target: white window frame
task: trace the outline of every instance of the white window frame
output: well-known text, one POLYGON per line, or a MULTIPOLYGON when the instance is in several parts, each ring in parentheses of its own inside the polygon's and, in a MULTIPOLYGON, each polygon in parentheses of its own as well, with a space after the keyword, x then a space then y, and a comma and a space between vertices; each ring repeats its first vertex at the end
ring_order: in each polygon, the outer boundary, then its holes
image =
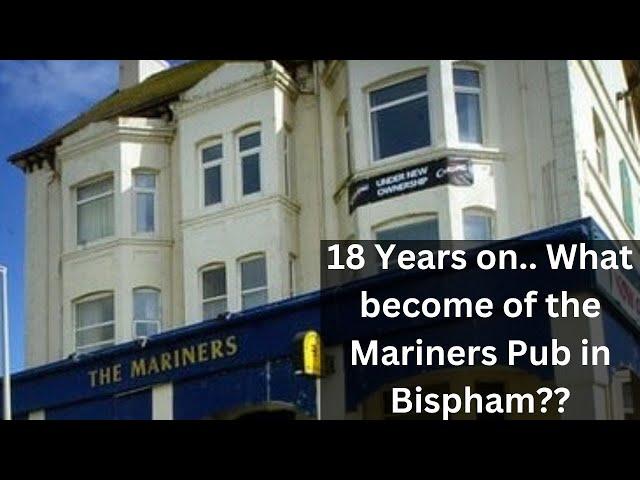
POLYGON ((433 106, 431 101, 429 77, 428 71, 424 70, 414 71, 395 76, 384 81, 371 86, 365 90, 366 97, 369 146, 369 162, 371 166, 380 165, 416 156, 433 149, 434 139, 433 106), (430 144, 416 149, 407 151, 387 157, 375 159, 375 152, 373 128, 372 113, 382 109, 391 107, 423 97, 427 98, 430 144), (414 94, 404 98, 373 107, 371 105, 371 94, 378 90, 418 78, 419 77, 425 77, 427 86, 425 92, 414 94))
POLYGON ((238 160, 238 181, 239 179, 238 191, 240 199, 245 200, 252 199, 263 195, 264 187, 263 149, 264 139, 263 131, 260 124, 255 126, 245 128, 236 132, 235 137, 235 149, 236 157, 238 160), (257 153, 259 156, 259 174, 260 188, 258 191, 247 194, 244 193, 243 184, 243 158, 257 153), (240 138, 253 134, 258 132, 260 133, 260 145, 251 149, 240 151, 240 138))
POLYGON ((224 171, 225 147, 222 137, 217 137, 199 146, 198 153, 198 162, 201 179, 200 180, 200 204, 203 209, 213 209, 218 208, 224 204, 225 198, 224 179, 223 175, 224 171), (206 203, 206 190, 205 186, 206 174, 206 170, 217 166, 220 166, 220 200, 219 202, 207 205, 206 203), (211 160, 207 162, 203 162, 203 158, 204 150, 220 145, 222 149, 222 155, 219 159, 211 160))
POLYGON ((462 228, 463 240, 472 242, 475 241, 481 241, 479 240, 467 240, 465 232, 465 220, 467 215, 474 216, 489 218, 489 222, 491 238, 488 240, 481 240, 484 241, 492 241, 496 239, 496 218, 495 211, 489 208, 483 207, 468 207, 463 209, 462 214, 462 228))
POLYGON ((200 288, 200 302, 201 306, 200 310, 201 321, 212 320, 212 319, 205 318, 204 309, 204 304, 216 301, 225 300, 227 306, 226 311, 230 311, 229 298, 229 291, 227 279, 227 271, 225 263, 220 262, 211 264, 201 269, 199 278, 200 288), (225 294, 212 297, 204 298, 204 277, 205 273, 217 270, 224 269, 225 271, 225 294))
POLYGON ((74 344, 75 352, 80 354, 89 352, 115 345, 116 341, 115 322, 116 308, 114 292, 102 292, 83 297, 73 302, 74 337, 74 344), (78 327, 78 318, 77 307, 82 304, 100 300, 111 297, 113 304, 113 313, 114 318, 110 321, 83 327, 78 327), (114 328, 114 335, 112 339, 81 346, 78 345, 78 332, 101 328, 112 324, 114 328))
POLYGON ((634 115, 632 99, 630 95, 624 96, 625 110, 625 126, 628 133, 633 143, 635 144, 636 138, 634 115))
MULTIPOLYGON (((440 228, 440 221, 438 213, 430 213, 418 214, 393 218, 377 224, 372 229, 372 238, 377 241, 377 235, 379 232, 403 227, 409 225, 426 222, 434 219, 438 225, 439 238, 441 233, 440 228)), ((433 240, 427 240, 430 241, 440 241, 440 238, 433 240)))
POLYGON ((162 299, 161 290, 156 288, 150 287, 138 287, 133 289, 133 311, 132 338, 142 338, 142 336, 138 336, 136 332, 137 331, 136 326, 139 324, 153 324, 157 325, 158 329, 156 334, 162 333, 162 299), (156 320, 140 320, 135 318, 135 297, 136 293, 151 293, 149 292, 156 294, 158 299, 158 306, 159 318, 156 320))
POLYGON ((606 131, 598 113, 594 109, 592 113, 593 130, 596 158, 596 169, 600 175, 604 178, 606 184, 610 185, 610 178, 609 171, 607 138, 606 131), (602 133, 602 149, 598 141, 597 128, 598 126, 602 133))
POLYGON ((454 91, 454 110, 456 117, 456 130, 458 141, 461 145, 465 145, 480 146, 485 144, 486 140, 485 104, 485 99, 483 91, 483 87, 485 80, 482 68, 472 65, 461 63, 454 63, 452 67, 451 77, 454 91), (480 121, 481 137, 480 142, 465 142, 460 139, 460 130, 457 115, 457 109, 455 103, 457 93, 470 94, 478 94, 480 111, 480 121), (454 70, 465 70, 477 72, 479 77, 480 87, 456 86, 454 78, 454 70))
POLYGON ((115 202, 116 198, 115 193, 115 175, 110 174, 89 180, 75 186, 75 222, 76 232, 75 237, 77 246, 84 246, 115 237, 116 223, 116 207, 115 202), (113 230, 111 235, 94 239, 84 242, 79 242, 79 207, 87 203, 104 198, 111 195, 113 198, 113 230), (111 190, 91 197, 80 200, 78 198, 79 190, 94 184, 103 182, 107 180, 111 180, 111 190))
POLYGON ((132 177, 133 207, 134 212, 133 219, 133 231, 135 236, 155 236, 159 230, 158 221, 158 186, 159 176, 157 171, 144 169, 137 169, 132 171, 132 177), (137 194, 140 193, 153 194, 153 230, 149 231, 138 231, 138 221, 137 194), (136 176, 139 175, 151 175, 155 177, 154 183, 156 187, 140 187, 136 186, 136 176))
POLYGON ((241 258, 237 260, 238 284, 238 290, 240 293, 239 304, 240 310, 244 310, 243 300, 244 295, 262 291, 266 291, 267 296, 267 300, 265 304, 268 304, 270 300, 269 287, 269 276, 268 274, 269 270, 267 262, 267 257, 266 253, 255 253, 241 258), (242 264, 248 262, 253 261, 260 258, 263 258, 265 263, 265 279, 266 283, 264 286, 243 290, 242 285, 242 264))

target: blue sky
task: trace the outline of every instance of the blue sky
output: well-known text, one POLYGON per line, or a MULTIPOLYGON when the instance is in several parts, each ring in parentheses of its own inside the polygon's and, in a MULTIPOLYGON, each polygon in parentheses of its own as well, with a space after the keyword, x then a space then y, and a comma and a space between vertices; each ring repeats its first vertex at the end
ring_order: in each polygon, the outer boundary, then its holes
MULTIPOLYGON (((75 116, 88 108, 96 101, 112 92, 117 87, 118 61, 54 60, 30 60, 26 61, 0 60, 0 153, 0 264, 6 265, 9 271, 9 304, 12 370, 18 371, 24 368, 24 277, 23 273, 25 254, 25 181, 24 174, 5 160, 9 155, 32 145, 75 116)), ((39 301, 35 297, 29 301, 39 301)))

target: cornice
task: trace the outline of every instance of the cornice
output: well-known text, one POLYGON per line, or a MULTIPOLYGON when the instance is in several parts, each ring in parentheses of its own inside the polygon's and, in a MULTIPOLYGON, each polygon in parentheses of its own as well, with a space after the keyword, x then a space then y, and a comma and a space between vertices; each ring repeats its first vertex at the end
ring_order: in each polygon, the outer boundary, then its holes
POLYGON ((300 206, 293 201, 281 195, 272 195, 249 202, 243 203, 213 212, 201 214, 189 217, 180 222, 181 228, 191 228, 219 221, 242 214, 252 213, 261 209, 275 205, 279 205, 283 207, 293 215, 298 215, 300 212, 300 206))
POLYGON ((260 92, 274 87, 278 87, 283 91, 295 102, 299 94, 299 89, 295 82, 277 62, 267 62, 265 70, 261 73, 240 81, 189 99, 183 98, 170 106, 172 110, 177 118, 185 118, 196 113, 216 105, 225 103, 234 99, 260 92))
POLYGON ((114 124, 109 128, 88 137, 66 145, 64 144, 57 149, 57 155, 60 160, 64 161, 85 153, 93 151, 99 148, 110 144, 126 141, 138 143, 169 143, 173 140, 175 132, 175 126, 171 125, 163 126, 136 126, 128 125, 114 124))

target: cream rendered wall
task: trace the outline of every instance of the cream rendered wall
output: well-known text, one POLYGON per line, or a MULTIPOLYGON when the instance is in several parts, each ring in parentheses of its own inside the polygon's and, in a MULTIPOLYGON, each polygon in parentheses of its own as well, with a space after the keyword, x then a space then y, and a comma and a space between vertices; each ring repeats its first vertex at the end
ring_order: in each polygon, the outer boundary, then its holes
POLYGON ((269 302, 288 296, 288 267, 289 253, 298 256, 298 204, 284 195, 284 175, 282 153, 284 128, 287 123, 297 137, 292 92, 280 86, 276 79, 286 82, 283 71, 260 63, 233 63, 215 72, 184 96, 176 111, 178 122, 178 153, 180 160, 180 188, 182 215, 180 236, 183 247, 183 265, 185 320, 187 324, 202 321, 201 271, 205 266, 221 263, 225 265, 229 311, 240 311, 240 283, 238 260, 256 254, 266 254, 269 302), (241 165, 236 146, 238 137, 249 129, 258 127, 261 132, 261 189, 259 193, 243 197, 241 190, 241 165), (224 156, 222 167, 222 203, 205 207, 203 198, 203 172, 201 166, 201 149, 212 140, 222 140, 224 156))
POLYGON ((27 212, 26 233, 26 269, 25 282, 30 300, 25 303, 25 311, 27 320, 26 327, 26 364, 31 365, 38 365, 47 362, 48 342, 48 320, 49 316, 48 301, 49 292, 47 275, 43 275, 42 266, 48 264, 48 240, 46 232, 47 218, 47 185, 50 175, 50 171, 39 169, 27 175, 26 190, 26 208, 27 212))
POLYGON ((169 142, 173 132, 163 121, 121 118, 117 121, 92 125, 67 138, 57 152, 62 166, 61 182, 63 227, 62 282, 63 357, 75 351, 74 304, 79 300, 100 292, 113 292, 114 296, 116 326, 115 331, 116 344, 132 340, 133 289, 141 286, 160 289, 163 318, 171 318, 171 228, 170 213, 169 142), (76 245, 76 218, 75 193, 77 186, 107 174, 114 175, 114 235, 82 246, 76 245), (140 168, 157 173, 157 234, 141 236, 133 233, 133 214, 132 171, 140 168))
POLYGON ((571 99, 574 111, 576 143, 576 155, 582 168, 581 183, 585 186, 580 201, 583 216, 592 216, 611 237, 619 239, 638 238, 640 230, 640 154, 637 144, 627 131, 624 102, 616 100, 616 93, 626 91, 628 88, 621 61, 594 61, 582 60, 571 62, 571 82, 573 87, 571 99), (619 161, 626 158, 631 184, 636 233, 624 223, 619 161), (593 110, 597 113, 605 132, 609 177, 609 182, 598 172, 596 158, 596 148, 593 121, 593 110))

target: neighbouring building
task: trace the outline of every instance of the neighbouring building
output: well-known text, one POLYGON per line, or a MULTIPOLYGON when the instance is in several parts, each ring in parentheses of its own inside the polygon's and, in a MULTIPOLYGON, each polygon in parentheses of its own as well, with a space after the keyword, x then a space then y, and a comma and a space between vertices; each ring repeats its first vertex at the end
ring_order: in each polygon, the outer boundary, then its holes
MULTIPOLYGON (((316 383, 294 376, 284 353, 295 333, 314 326, 309 318, 287 323, 296 308, 311 308, 313 292, 320 288, 320 239, 507 239, 591 216, 600 234, 615 240, 636 240, 640 235, 640 61, 451 60, 195 61, 172 67, 162 60, 121 60, 119 89, 36 145, 10 156, 9 161, 24 171, 27 180, 26 361, 29 370, 16 376, 16 411, 31 418, 140 417, 158 418, 229 417, 256 405, 300 405, 298 416, 329 418, 385 418, 385 392, 364 392, 350 401, 329 401, 321 416, 322 396, 349 397, 348 378, 342 361, 336 361, 336 373, 316 383), (397 183, 398 178, 420 177, 420 168, 438 163, 473 172, 468 184, 397 183), (184 341, 206 346, 193 355, 220 360, 225 376, 184 354, 184 341), (70 387, 63 397, 38 401, 57 379, 66 384, 88 381, 88 388, 70 387), (155 366, 137 363, 135 348, 153 348, 156 341, 163 345, 155 366), (124 357, 145 381, 136 384, 132 370, 124 381, 116 359, 124 357), (363 202, 361 189, 376 178, 389 188, 371 192, 363 202), (258 352, 240 369, 232 360, 246 350, 258 352), (224 330, 233 323, 251 339, 238 345, 238 335, 224 330), (263 382, 266 398, 253 390, 257 377, 263 382), (87 367, 108 360, 110 367, 87 367), (238 378, 227 373, 237 367, 238 378)), ((580 380, 582 414, 600 419, 634 415, 635 372, 610 376, 594 369, 592 378, 580 380)), ((334 357, 344 357, 342 346, 328 346, 334 357)), ((589 335, 597 338, 606 329, 589 326, 589 335)), ((497 380, 487 380, 482 388, 495 389, 497 380)), ((630 315, 622 308, 611 317, 630 315)))

